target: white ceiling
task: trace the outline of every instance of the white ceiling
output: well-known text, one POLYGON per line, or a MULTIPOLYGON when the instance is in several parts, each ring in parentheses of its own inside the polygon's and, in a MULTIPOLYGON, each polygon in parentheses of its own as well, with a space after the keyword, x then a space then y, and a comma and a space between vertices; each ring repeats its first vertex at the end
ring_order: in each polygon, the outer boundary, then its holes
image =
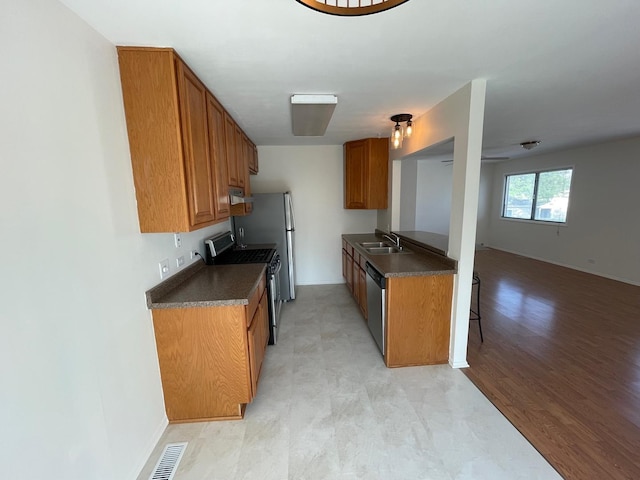
POLYGON ((340 144, 352 139, 389 135, 391 114, 408 112, 417 117, 476 77, 488 79, 483 155, 516 157, 527 154, 518 143, 534 139, 544 142, 533 153, 537 153, 640 134, 640 1, 636 0, 412 0, 387 12, 363 17, 343 18, 318 13, 292 0, 62 0, 68 6, 116 45, 173 46, 258 145, 340 144), (290 95, 295 94, 326 94, 338 95, 338 105, 324 137, 294 137, 291 132, 290 95))

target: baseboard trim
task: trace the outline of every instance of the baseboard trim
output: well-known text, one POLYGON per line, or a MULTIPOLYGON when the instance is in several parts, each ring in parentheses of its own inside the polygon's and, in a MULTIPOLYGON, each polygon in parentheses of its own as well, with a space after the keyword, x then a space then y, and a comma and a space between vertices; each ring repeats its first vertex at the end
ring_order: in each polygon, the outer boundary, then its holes
POLYGON ((166 414, 157 427, 146 446, 142 452, 143 454, 141 458, 138 462, 138 466, 132 470, 132 474, 127 478, 138 478, 138 477, 144 468, 150 456, 157 445, 164 432, 169 424, 166 414))
POLYGON ((520 252, 488 245, 483 245, 491 249, 505 252, 548 263, 597 276, 624 283, 636 286, 640 286, 640 282, 635 282, 629 279, 622 278, 615 276, 597 272, 560 262, 553 261, 545 258, 535 256, 520 252))
POLYGON ((466 360, 461 362, 460 361, 456 362, 451 361, 451 359, 449 360, 449 364, 452 368, 457 369, 470 367, 466 360))

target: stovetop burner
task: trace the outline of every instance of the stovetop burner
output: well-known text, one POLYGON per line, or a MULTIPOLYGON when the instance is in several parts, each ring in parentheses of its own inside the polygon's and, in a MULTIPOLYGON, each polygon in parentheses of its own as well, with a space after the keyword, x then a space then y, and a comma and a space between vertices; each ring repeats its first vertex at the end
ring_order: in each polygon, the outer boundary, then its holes
POLYGON ((276 250, 267 248, 263 249, 230 250, 214 258, 214 264, 233 264, 256 263, 270 263, 274 254, 275 254, 276 250))

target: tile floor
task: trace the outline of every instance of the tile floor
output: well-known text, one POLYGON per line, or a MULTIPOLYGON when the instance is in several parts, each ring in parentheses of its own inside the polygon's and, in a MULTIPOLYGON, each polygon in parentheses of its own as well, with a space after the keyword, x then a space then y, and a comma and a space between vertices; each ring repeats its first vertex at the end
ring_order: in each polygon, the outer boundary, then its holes
POLYGON ((147 480, 166 442, 189 441, 175 480, 306 480, 319 479, 342 480, 365 479, 369 480, 528 479, 556 479, 561 477, 459 370, 450 369, 449 365, 387 369, 361 316, 345 285, 299 286, 297 299, 283 307, 281 335, 278 345, 268 347, 257 398, 247 407, 244 420, 170 425, 140 475, 139 480, 147 480))

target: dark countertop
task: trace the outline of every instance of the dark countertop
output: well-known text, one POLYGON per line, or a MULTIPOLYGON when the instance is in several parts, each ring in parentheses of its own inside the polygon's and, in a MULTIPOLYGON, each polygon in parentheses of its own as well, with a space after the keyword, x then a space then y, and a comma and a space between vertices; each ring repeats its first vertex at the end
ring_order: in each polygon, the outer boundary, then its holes
POLYGON ((247 305, 249 299, 258 286, 261 279, 265 276, 266 264, 213 265, 209 266, 202 262, 198 261, 171 277, 146 292, 148 308, 153 309, 185 308, 238 305, 247 305))
POLYGON ((455 274, 457 270, 457 262, 443 255, 438 254, 427 248, 416 244, 408 244, 401 242, 406 253, 376 255, 368 253, 359 243, 373 241, 386 241, 383 237, 374 233, 365 234, 343 234, 342 238, 352 245, 356 251, 386 277, 398 277, 455 274))

